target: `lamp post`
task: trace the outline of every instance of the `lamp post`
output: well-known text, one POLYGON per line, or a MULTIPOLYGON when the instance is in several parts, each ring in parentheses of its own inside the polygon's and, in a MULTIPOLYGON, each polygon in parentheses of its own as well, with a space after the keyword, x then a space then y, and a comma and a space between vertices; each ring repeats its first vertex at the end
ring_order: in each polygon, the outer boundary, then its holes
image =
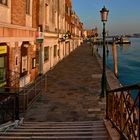
POLYGON ((105 29, 105 24, 107 21, 108 13, 110 11, 105 8, 105 5, 100 12, 101 16, 101 20, 103 23, 103 34, 102 32, 103 36, 103 67, 102 74, 101 89, 101 95, 100 96, 101 98, 105 96, 103 95, 106 95, 107 84, 106 81, 106 59, 105 44, 105 38, 106 34, 105 29))

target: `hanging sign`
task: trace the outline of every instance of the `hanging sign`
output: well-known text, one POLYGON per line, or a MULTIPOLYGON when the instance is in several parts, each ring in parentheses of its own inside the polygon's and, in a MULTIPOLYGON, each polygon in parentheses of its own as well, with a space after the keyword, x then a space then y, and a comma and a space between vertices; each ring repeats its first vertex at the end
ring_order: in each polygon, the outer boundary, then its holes
POLYGON ((36 42, 38 43, 42 43, 44 39, 43 32, 36 32, 36 42))

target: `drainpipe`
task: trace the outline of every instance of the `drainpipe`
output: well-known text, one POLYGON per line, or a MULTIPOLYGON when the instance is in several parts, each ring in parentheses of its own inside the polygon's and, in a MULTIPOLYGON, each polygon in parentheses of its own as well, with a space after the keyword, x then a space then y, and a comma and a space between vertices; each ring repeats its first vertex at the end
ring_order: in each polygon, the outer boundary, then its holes
POLYGON ((42 75, 43 73, 43 65, 42 62, 43 64, 42 57, 42 52, 43 48, 42 43, 40 43, 39 54, 39 75, 42 75))

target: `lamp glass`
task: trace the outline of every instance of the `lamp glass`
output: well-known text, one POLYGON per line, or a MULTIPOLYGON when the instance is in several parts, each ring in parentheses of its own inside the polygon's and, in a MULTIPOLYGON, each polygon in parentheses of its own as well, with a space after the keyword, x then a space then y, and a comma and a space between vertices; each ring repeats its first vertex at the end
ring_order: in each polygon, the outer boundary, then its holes
POLYGON ((108 15, 109 10, 107 10, 104 6, 100 12, 101 16, 102 23, 103 22, 107 21, 108 15))

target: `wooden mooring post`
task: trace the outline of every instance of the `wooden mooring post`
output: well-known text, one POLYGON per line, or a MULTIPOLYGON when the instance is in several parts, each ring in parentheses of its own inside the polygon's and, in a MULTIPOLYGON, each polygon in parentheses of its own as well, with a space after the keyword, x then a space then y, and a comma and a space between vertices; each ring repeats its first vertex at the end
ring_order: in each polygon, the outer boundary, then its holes
POLYGON ((112 51, 114 64, 114 73, 117 78, 118 78, 118 68, 117 55, 117 51, 115 42, 113 42, 112 47, 112 51))

